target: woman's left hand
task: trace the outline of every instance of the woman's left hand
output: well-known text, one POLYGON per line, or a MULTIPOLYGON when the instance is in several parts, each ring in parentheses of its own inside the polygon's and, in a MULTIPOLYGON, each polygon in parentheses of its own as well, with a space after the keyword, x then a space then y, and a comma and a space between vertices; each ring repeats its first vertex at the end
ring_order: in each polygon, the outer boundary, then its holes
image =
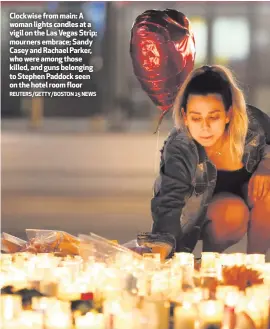
POLYGON ((255 171, 249 181, 248 190, 248 194, 249 198, 253 203, 257 201, 258 200, 264 199, 270 191, 270 174, 263 173, 257 172, 255 171))

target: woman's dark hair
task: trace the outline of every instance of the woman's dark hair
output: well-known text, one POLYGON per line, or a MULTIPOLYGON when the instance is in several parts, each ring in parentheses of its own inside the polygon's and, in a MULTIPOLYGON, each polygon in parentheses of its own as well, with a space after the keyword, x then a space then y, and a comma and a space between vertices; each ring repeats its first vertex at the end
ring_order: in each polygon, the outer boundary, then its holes
POLYGON ((200 95, 214 94, 216 93, 221 95, 226 111, 228 111, 232 103, 232 95, 230 85, 228 81, 217 72, 216 72, 209 66, 202 66, 202 73, 194 77, 187 85, 183 97, 182 106, 185 112, 189 94, 200 95))

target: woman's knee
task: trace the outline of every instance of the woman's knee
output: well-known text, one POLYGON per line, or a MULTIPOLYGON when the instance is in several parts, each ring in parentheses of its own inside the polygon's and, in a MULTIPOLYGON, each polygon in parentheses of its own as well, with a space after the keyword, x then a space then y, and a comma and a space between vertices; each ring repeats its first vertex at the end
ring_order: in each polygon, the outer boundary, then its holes
POLYGON ((211 220, 214 233, 218 234, 220 238, 236 240, 241 239, 247 230, 249 218, 249 210, 246 204, 243 199, 235 195, 228 193, 218 193, 212 200, 208 207, 207 214, 207 218, 211 220))

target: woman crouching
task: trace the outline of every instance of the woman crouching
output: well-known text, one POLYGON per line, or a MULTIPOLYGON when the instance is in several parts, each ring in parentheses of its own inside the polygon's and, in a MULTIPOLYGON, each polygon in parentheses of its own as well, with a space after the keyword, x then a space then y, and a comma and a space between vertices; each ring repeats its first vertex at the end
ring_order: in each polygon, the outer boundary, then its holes
POLYGON ((158 243, 159 237, 165 243, 167 235, 169 241, 175 241, 174 250, 191 252, 199 239, 203 239, 203 251, 212 251, 221 252, 241 240, 246 233, 248 234, 247 253, 261 253, 265 254, 270 246, 270 117, 255 107, 246 105, 243 94, 237 85, 230 71, 223 66, 213 65, 195 69, 188 77, 178 94, 174 106, 174 114, 175 126, 167 139, 161 152, 160 173, 155 183, 154 190, 154 196, 151 203, 153 222, 152 233, 157 233, 156 242, 152 239, 153 244, 158 243))

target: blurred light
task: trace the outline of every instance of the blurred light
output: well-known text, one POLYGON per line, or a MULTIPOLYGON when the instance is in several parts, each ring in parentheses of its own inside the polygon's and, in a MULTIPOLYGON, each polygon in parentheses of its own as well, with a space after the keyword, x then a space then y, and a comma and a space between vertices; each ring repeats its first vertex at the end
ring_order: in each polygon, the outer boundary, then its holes
POLYGON ((218 57, 224 60, 242 60, 247 58, 249 54, 250 48, 250 42, 249 23, 247 18, 239 16, 241 17, 220 17, 214 20, 213 31, 213 53, 216 61, 218 57))
POLYGON ((205 63, 207 56, 207 44, 208 40, 207 35, 208 27, 205 19, 201 17, 195 17, 195 16, 190 18, 191 26, 191 28, 194 34, 195 39, 196 57, 196 65, 203 63, 205 63))

